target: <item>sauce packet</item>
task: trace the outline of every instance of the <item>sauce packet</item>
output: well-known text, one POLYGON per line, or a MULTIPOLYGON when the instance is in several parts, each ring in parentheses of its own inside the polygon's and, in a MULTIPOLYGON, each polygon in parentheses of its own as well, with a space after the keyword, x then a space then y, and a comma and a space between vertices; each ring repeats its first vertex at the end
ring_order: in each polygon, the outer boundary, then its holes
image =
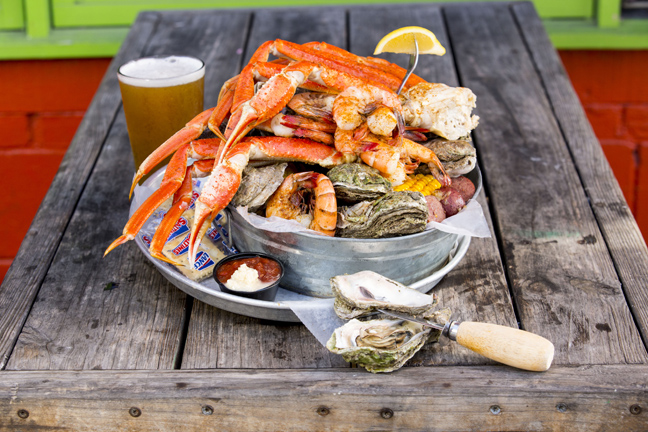
MULTIPOLYGON (((211 277, 216 263, 226 256, 239 252, 233 247, 227 246, 230 242, 229 235, 224 226, 227 221, 227 216, 224 212, 220 212, 207 230, 206 235, 202 236, 195 262, 191 266, 188 259, 188 247, 195 209, 195 201, 198 197, 202 184, 201 179, 193 179, 194 190, 192 200, 188 209, 183 213, 175 224, 163 248, 162 253, 176 264, 175 268, 188 278, 198 282, 211 277)), ((143 227, 139 234, 144 243, 150 247, 151 242, 157 228, 172 204, 172 198, 162 204, 152 215, 143 227)))

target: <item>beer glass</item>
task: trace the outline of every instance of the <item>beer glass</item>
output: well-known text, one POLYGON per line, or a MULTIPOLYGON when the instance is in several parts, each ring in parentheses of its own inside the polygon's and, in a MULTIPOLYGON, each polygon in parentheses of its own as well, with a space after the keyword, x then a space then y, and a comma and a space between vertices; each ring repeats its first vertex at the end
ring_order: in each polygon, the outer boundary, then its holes
MULTIPOLYGON (((136 170, 148 155, 203 110, 204 78, 204 63, 199 59, 187 56, 154 56, 131 61, 119 67, 118 76, 128 132, 136 170)), ((158 166, 168 162, 168 158, 158 166)))

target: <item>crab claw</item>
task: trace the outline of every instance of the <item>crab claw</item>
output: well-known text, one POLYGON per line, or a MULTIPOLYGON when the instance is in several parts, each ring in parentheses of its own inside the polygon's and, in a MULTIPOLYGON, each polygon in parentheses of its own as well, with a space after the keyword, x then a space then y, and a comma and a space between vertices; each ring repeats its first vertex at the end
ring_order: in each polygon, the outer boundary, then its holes
POLYGON ((189 146, 189 142, 183 146, 175 153, 168 166, 161 184, 160 188, 150 195, 146 200, 134 213, 124 227, 122 236, 113 241, 109 247, 105 251, 104 256, 106 255, 116 247, 134 238, 146 221, 159 206, 179 189, 185 178, 187 157, 189 146))
POLYGON ((228 155, 227 159, 221 165, 215 165, 209 178, 203 188, 200 197, 196 202, 194 220, 189 243, 189 261, 192 266, 195 261, 199 244, 207 229, 216 215, 229 204, 239 187, 243 170, 247 164, 249 159, 248 150, 235 148, 233 151, 238 153, 234 155, 228 155))
POLYGON ((152 169, 156 166, 163 160, 183 145, 199 137, 206 128, 209 120, 215 108, 211 108, 199 114, 195 117, 182 128, 161 145, 144 160, 138 169, 134 178, 129 194, 129 199, 131 198, 136 184, 152 169))
POLYGON ((220 158, 218 164, 222 163, 223 158, 230 148, 237 143, 251 130, 258 125, 272 118, 284 108, 293 96, 298 86, 304 82, 316 66, 312 63, 302 61, 287 66, 278 74, 269 79, 254 97, 238 106, 229 121, 236 122, 233 127, 220 158))

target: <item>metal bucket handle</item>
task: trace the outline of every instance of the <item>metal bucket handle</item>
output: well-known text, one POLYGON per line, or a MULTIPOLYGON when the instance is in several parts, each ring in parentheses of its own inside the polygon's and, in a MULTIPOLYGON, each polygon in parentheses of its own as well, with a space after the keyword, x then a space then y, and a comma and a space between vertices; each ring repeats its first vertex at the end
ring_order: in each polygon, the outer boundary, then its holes
POLYGON ((229 208, 225 208, 224 211, 226 215, 225 230, 229 235, 226 236, 224 232, 221 231, 219 224, 214 224, 214 226, 218 231, 221 235, 221 236, 225 241, 228 248, 233 248, 233 239, 231 227, 231 212, 229 208))

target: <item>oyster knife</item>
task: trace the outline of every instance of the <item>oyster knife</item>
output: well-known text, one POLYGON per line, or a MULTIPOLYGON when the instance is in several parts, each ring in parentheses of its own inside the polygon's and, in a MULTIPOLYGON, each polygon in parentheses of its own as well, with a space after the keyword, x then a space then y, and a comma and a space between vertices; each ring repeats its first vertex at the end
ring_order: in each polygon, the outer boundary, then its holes
POLYGON ((522 330, 499 325, 486 323, 449 321, 444 326, 430 322, 405 314, 382 309, 377 310, 392 317, 411 321, 441 331, 441 334, 469 349, 488 358, 513 367, 531 371, 544 371, 548 370, 552 362, 554 354, 554 346, 550 341, 538 335, 522 330))

